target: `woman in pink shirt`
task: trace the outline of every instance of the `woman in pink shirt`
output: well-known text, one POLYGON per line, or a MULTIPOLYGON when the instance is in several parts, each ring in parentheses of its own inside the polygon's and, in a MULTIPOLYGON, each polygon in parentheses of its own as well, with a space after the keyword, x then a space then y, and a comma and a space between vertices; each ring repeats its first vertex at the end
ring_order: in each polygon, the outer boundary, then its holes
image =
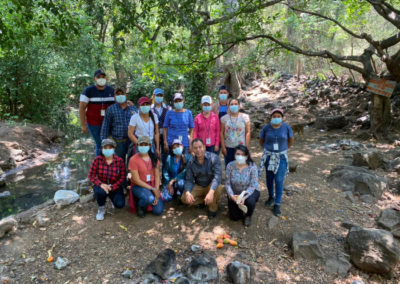
POLYGON ((202 109, 202 113, 198 114, 195 118, 194 123, 195 127, 194 128, 194 134, 193 139, 199 138, 202 139, 206 147, 206 151, 217 153, 219 152, 219 148, 220 138, 219 134, 220 128, 220 123, 218 115, 211 111, 212 107, 212 98, 209 96, 203 96, 201 100, 202 109))

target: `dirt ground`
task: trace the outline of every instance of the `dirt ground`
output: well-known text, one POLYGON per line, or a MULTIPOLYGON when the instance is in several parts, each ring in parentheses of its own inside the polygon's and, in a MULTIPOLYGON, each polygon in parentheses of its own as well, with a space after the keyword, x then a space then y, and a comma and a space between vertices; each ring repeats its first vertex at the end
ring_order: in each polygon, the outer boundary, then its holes
MULTIPOLYGON (((295 139, 295 143, 289 152, 289 158, 299 163, 296 173, 289 173, 284 186, 294 185, 301 189, 299 193, 289 196, 284 194, 282 205, 283 216, 273 230, 268 229, 268 221, 273 214, 263 203, 267 198, 264 176, 260 181, 261 196, 254 214, 252 226, 246 229, 241 222, 230 221, 227 216, 227 197, 223 195, 218 217, 209 222, 204 209, 192 208, 172 202, 166 205, 165 211, 160 217, 152 216, 149 212, 143 220, 128 212, 127 208, 115 210, 113 214, 107 214, 105 220, 101 222, 95 220, 97 206, 95 202, 84 204, 77 204, 57 210, 55 206, 45 209, 51 220, 44 228, 27 224, 0 241, 0 267, 3 271, 3 275, 8 275, 9 283, 139 283, 145 267, 162 249, 171 248, 176 252, 179 265, 182 269, 196 253, 190 250, 191 244, 200 244, 203 251, 215 257, 218 264, 220 275, 219 283, 228 283, 225 270, 227 264, 234 260, 253 265, 256 272, 256 283, 349 283, 356 279, 361 279, 366 283, 400 283, 400 274, 398 270, 391 280, 377 275, 369 275, 353 267, 346 278, 328 274, 324 270, 324 262, 293 259, 290 247, 290 241, 294 232, 308 230, 316 232, 325 255, 332 255, 344 250, 344 241, 348 231, 340 226, 342 221, 348 221, 368 227, 373 227, 381 209, 400 203, 400 197, 387 191, 378 203, 371 205, 362 203, 358 200, 353 204, 343 198, 339 191, 328 184, 326 178, 331 168, 337 165, 352 164, 349 151, 326 151, 324 147, 337 141, 341 134, 332 132, 327 133, 308 128, 303 139, 295 139), (239 247, 216 248, 215 237, 221 233, 228 233, 239 242, 239 247), (47 263, 47 251, 54 245, 53 256, 67 258, 71 263, 63 270, 56 270, 53 263, 47 263), (124 279, 120 274, 126 269, 132 269, 135 274, 134 280, 124 279)), ((258 164, 262 151, 253 138, 251 150, 258 164)), ((391 149, 391 145, 377 145, 381 149, 391 149)))

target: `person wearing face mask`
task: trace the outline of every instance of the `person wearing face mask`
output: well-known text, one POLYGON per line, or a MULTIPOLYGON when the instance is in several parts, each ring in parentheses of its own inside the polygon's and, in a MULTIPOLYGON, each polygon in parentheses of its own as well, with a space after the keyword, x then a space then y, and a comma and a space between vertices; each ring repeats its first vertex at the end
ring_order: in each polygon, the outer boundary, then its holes
POLYGON ((200 138, 205 141, 206 147, 206 151, 217 153, 219 152, 220 134, 220 123, 219 119, 217 115, 211 111, 212 98, 209 96, 203 96, 201 100, 202 112, 195 117, 194 123, 195 127, 194 128, 193 139, 200 138))
POLYGON ((174 153, 168 156, 163 170, 164 185, 163 194, 166 189, 170 196, 176 196, 180 200, 182 194, 184 189, 186 170, 186 166, 188 162, 191 158, 191 155, 183 153, 183 147, 182 142, 178 139, 174 139, 172 146, 172 151, 174 153))
POLYGON ((172 153, 172 143, 175 139, 179 139, 182 143, 184 147, 184 154, 190 152, 191 143, 192 139, 194 124, 192 112, 190 110, 183 108, 184 102, 183 97, 181 93, 175 93, 173 98, 174 104, 174 109, 167 112, 164 122, 163 126, 164 144, 164 150, 167 152, 172 153))
POLYGON ((115 154, 120 157, 126 162, 126 156, 130 142, 128 135, 128 126, 132 115, 136 114, 138 109, 134 106, 128 106, 127 101, 127 97, 124 89, 120 87, 116 89, 114 97, 115 97, 115 103, 107 108, 105 116, 102 125, 100 138, 103 140, 110 136, 116 141, 116 145, 115 154))
POLYGON ((240 145, 235 148, 235 160, 229 163, 226 168, 226 183, 225 185, 228 197, 228 211, 230 219, 236 221, 242 219, 245 226, 247 227, 251 225, 251 217, 253 214, 255 207, 260 195, 260 192, 258 184, 258 170, 251 157, 248 148, 243 145, 240 145))
POLYGON ((137 201, 136 211, 137 209, 137 215, 141 218, 145 217, 145 211, 147 207, 151 205, 151 210, 153 214, 158 215, 162 214, 164 208, 163 201, 159 198, 161 197, 160 186, 160 180, 159 161, 156 155, 150 151, 151 141, 148 136, 142 136, 138 138, 138 153, 131 157, 128 168, 131 174, 132 193, 137 201))
POLYGON ((101 140, 100 136, 102 124, 107 108, 114 103, 114 89, 111 87, 106 85, 106 75, 104 71, 99 69, 94 74, 94 80, 95 84, 86 88, 80 96, 79 111, 80 120, 83 133, 90 133, 96 145, 95 150, 96 156, 100 155, 101 149, 101 140))
POLYGON ((212 106, 212 110, 219 118, 220 119, 225 115, 228 113, 228 99, 230 98, 230 94, 229 89, 225 86, 221 86, 219 87, 218 96, 218 101, 213 104, 212 106))
POLYGON ((159 141, 161 156, 162 165, 164 166, 168 154, 169 153, 164 151, 164 147, 163 126, 166 114, 171 108, 167 105, 164 102, 164 92, 161 88, 157 88, 153 91, 153 95, 154 103, 151 107, 152 112, 157 116, 159 123, 159 141))
POLYGON ((231 99, 228 104, 229 111, 226 115, 221 118, 221 128, 220 133, 221 151, 225 158, 225 166, 227 166, 229 162, 233 161, 235 158, 235 148, 239 145, 244 145, 249 148, 251 131, 250 126, 250 120, 248 115, 243 113, 239 112, 240 105, 238 99, 231 99))
POLYGON ((101 149, 101 154, 94 159, 91 164, 88 177, 93 184, 93 189, 96 200, 98 204, 98 211, 96 216, 96 220, 103 220, 106 212, 105 204, 108 196, 116 208, 123 208, 125 205, 125 197, 123 191, 123 185, 126 177, 126 173, 124 161, 118 156, 114 155, 116 144, 112 139, 104 139, 101 143, 102 151, 101 149))
POLYGON ((271 111, 271 122, 268 124, 261 130, 259 143, 264 149, 260 164, 259 176, 260 178, 264 167, 266 168, 266 179, 269 197, 265 204, 268 208, 274 204, 273 211, 276 216, 281 216, 280 206, 283 193, 283 188, 284 180, 288 172, 288 159, 287 150, 292 146, 294 141, 293 132, 290 126, 283 122, 284 113, 282 109, 276 108, 271 111), (275 191, 274 188, 274 183, 275 185, 275 191))
POLYGON ((152 141, 151 150, 154 153, 159 157, 159 138, 158 117, 154 115, 151 109, 151 102, 149 98, 145 97, 141 97, 138 101, 139 109, 139 113, 132 116, 129 125, 128 132, 128 136, 134 145, 138 145, 138 137, 145 136, 149 137, 152 141))

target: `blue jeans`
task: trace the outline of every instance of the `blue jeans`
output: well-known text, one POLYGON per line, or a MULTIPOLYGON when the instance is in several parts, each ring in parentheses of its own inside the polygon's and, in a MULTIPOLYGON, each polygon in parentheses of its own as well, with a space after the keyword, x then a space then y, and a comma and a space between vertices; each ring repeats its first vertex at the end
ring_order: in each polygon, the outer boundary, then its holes
POLYGON ((101 129, 101 125, 91 125, 87 124, 89 132, 91 135, 95 143, 95 155, 98 156, 101 154, 101 140, 100 135, 101 129))
POLYGON ((181 179, 183 180, 177 180, 174 184, 173 186, 175 195, 179 197, 177 198, 180 198, 184 190, 185 180, 181 179))
POLYGON ((235 160, 235 148, 230 148, 226 147, 227 155, 225 157, 225 168, 228 164, 228 163, 235 160))
POLYGON ((270 197, 274 198, 274 180, 275 182, 275 203, 276 205, 280 205, 283 193, 284 183, 287 167, 287 161, 283 154, 280 157, 280 162, 278 170, 276 174, 273 173, 273 171, 267 171, 268 167, 269 159, 271 158, 267 158, 265 165, 266 173, 266 179, 269 196, 270 197))
POLYGON ((99 206, 103 206, 105 205, 107 196, 109 197, 116 208, 123 208, 125 205, 125 198, 122 187, 114 191, 112 191, 108 194, 100 187, 95 185, 93 188, 96 200, 99 206))
MULTIPOLYGON (((151 205, 154 201, 155 199, 153 193, 148 189, 142 187, 136 186, 132 187, 132 192, 134 196, 137 200, 137 205, 140 207, 145 209, 148 205, 151 205)), ((164 205, 161 199, 161 197, 158 201, 157 205, 153 206, 152 209, 152 213, 156 215, 161 215, 163 211, 164 207, 164 205)))
POLYGON ((130 143, 130 141, 128 138, 127 141, 123 142, 117 142, 115 150, 115 154, 120 157, 124 160, 125 164, 127 164, 126 157, 130 143))

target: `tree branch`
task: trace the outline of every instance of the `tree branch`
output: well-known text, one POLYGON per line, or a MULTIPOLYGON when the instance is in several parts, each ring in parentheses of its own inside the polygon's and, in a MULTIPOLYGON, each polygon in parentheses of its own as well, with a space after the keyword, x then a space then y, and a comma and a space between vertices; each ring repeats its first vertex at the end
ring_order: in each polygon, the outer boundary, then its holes
POLYGON ((394 9, 391 5, 387 3, 383 0, 365 0, 372 5, 379 15, 380 15, 399 29, 400 29, 400 15, 398 11, 399 10, 394 9))
POLYGON ((225 16, 220 17, 215 19, 210 19, 205 22, 201 23, 207 25, 209 25, 208 26, 217 24, 222 22, 227 21, 241 14, 246 13, 252 13, 270 6, 272 6, 279 3, 283 1, 284 0, 273 0, 261 4, 257 6, 253 7, 246 8, 240 9, 236 11, 225 16))

